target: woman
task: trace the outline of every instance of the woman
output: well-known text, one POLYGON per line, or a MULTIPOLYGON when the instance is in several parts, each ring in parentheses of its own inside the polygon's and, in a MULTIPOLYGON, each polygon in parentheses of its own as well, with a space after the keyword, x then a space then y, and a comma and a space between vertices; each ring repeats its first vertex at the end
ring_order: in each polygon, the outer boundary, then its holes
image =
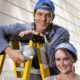
POLYGON ((80 76, 75 73, 74 74, 73 65, 77 60, 77 52, 75 48, 74 48, 72 44, 68 43, 62 43, 56 47, 54 56, 55 62, 57 67, 60 72, 61 73, 55 76, 51 76, 47 78, 43 79, 46 80, 80 80, 80 76))

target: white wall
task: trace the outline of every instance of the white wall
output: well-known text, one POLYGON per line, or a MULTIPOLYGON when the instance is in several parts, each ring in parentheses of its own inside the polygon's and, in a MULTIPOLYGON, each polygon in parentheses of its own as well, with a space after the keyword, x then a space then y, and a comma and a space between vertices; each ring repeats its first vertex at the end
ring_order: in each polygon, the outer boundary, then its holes
MULTIPOLYGON (((70 35, 70 42, 77 48, 78 54, 78 60, 76 64, 76 73, 80 74, 80 63, 79 65, 80 61, 80 53, 79 55, 80 51, 80 31, 79 33, 80 29, 80 13, 79 15, 80 11, 80 0, 51 0, 54 2, 56 10, 55 8, 55 12, 56 16, 53 22, 56 24, 57 24, 64 27, 65 28, 69 31, 70 35)), ((0 0, 0 24, 8 24, 17 23, 15 22, 25 23, 33 21, 33 17, 32 14, 34 7, 35 3, 39 0, 0 0)), ((5 74, 9 76, 7 73, 10 72, 8 73, 12 74, 12 76, 14 76, 13 71, 14 71, 13 69, 13 65, 12 61, 8 56, 5 61, 5 63, 2 74, 4 75, 4 71, 5 73, 5 74)))
POLYGON ((56 22, 55 23, 60 25, 67 29, 69 31, 70 35, 70 42, 77 48, 78 56, 78 60, 75 66, 76 66, 75 69, 76 73, 80 74, 80 63, 79 65, 80 61, 80 53, 79 55, 80 51, 80 31, 79 33, 80 29, 80 7, 79 9, 80 5, 80 1, 78 0, 53 0, 54 3, 56 7, 55 12, 56 16, 54 21, 52 22, 56 22))

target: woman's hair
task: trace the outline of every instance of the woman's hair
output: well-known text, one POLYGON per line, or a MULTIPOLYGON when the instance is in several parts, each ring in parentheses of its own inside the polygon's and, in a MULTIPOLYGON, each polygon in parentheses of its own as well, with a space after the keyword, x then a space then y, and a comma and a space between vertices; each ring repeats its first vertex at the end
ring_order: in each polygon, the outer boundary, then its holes
MULTIPOLYGON (((74 64, 77 60, 77 56, 74 55, 73 52, 72 52, 69 50, 65 48, 60 48, 56 50, 55 53, 56 53, 57 50, 61 50, 65 52, 64 53, 67 55, 70 54, 74 60, 74 64)), ((55 54, 54 55, 54 61, 55 59, 55 54)))

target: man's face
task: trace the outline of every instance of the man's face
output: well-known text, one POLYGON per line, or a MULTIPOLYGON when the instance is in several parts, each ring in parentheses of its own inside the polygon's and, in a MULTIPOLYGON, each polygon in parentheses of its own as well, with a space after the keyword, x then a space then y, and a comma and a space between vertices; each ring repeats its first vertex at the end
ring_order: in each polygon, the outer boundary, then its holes
POLYGON ((34 18, 36 26, 36 30, 40 32, 44 32, 48 27, 50 23, 51 20, 52 22, 52 12, 48 10, 38 9, 37 10, 34 14, 34 18))

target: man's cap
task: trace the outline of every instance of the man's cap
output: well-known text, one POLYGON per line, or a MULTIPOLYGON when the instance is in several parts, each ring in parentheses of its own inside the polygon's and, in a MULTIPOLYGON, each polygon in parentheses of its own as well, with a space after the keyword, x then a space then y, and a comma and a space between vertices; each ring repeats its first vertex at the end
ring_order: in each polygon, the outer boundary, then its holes
POLYGON ((48 10, 52 12, 53 14, 55 10, 55 7, 52 1, 50 0, 39 0, 36 4, 34 10, 41 9, 48 10), (48 4, 50 7, 43 6, 44 3, 48 4))
POLYGON ((67 49, 72 52, 75 56, 77 56, 77 52, 74 46, 70 43, 62 43, 58 45, 55 49, 55 51, 61 48, 63 48, 67 49))

